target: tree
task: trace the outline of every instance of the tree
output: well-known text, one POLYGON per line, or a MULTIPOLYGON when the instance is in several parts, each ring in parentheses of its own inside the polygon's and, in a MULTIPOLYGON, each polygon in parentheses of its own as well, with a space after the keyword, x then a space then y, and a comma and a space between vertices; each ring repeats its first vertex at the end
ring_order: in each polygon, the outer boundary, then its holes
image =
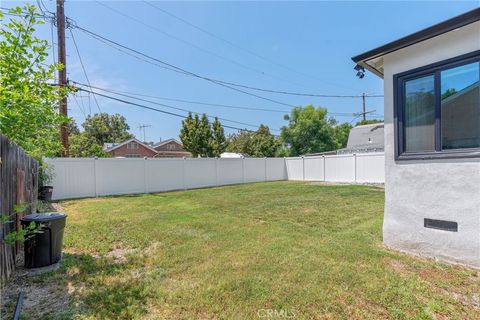
POLYGON ((197 113, 194 118, 190 112, 186 119, 182 121, 182 127, 180 131, 180 138, 183 144, 183 148, 191 153, 193 157, 218 157, 222 153, 223 153, 226 147, 226 140, 223 128, 217 117, 211 125, 206 114, 203 114, 201 119, 197 113))
POLYGON ((240 131, 239 133, 233 134, 228 137, 227 150, 229 152, 233 152, 247 155, 251 155, 254 153, 252 140, 253 132, 249 131, 240 131))
POLYGON ((193 157, 198 157, 198 149, 196 145, 194 140, 198 124, 198 116, 195 118, 193 118, 192 113, 189 113, 186 119, 182 121, 182 127, 180 131, 180 138, 182 142, 183 148, 191 153, 193 157))
POLYGON ((212 134, 211 126, 207 117, 206 114, 202 114, 201 121, 200 119, 199 124, 197 138, 197 143, 199 147, 200 151, 199 155, 202 157, 213 157, 213 152, 211 148, 212 134))
POLYGON ((79 134, 80 132, 80 131, 74 119, 73 118, 69 118, 68 127, 68 133, 71 135, 79 134))
POLYGON ((335 135, 335 131, 332 125, 336 121, 327 119, 327 110, 321 107, 315 108, 311 105, 304 107, 295 107, 288 118, 289 124, 283 127, 281 134, 282 141, 289 146, 290 155, 295 156, 310 153, 315 153, 335 150, 338 145, 335 135))
POLYGON ((252 156, 257 157, 274 157, 277 151, 280 146, 280 141, 272 134, 271 134, 268 126, 261 124, 260 126, 254 134, 252 138, 253 152, 252 156))
POLYGON ((444 93, 443 92, 441 96, 442 100, 443 100, 457 93, 456 89, 454 88, 448 88, 444 93))
POLYGON ((224 130, 220 122, 216 116, 212 125, 212 137, 210 145, 211 149, 212 156, 217 157, 219 157, 226 149, 227 142, 225 137, 224 130))
POLYGON ((73 157, 108 157, 109 155, 103 151, 103 144, 109 142, 120 143, 131 138, 135 137, 127 131, 129 127, 124 117, 118 114, 112 115, 105 113, 100 113, 93 116, 88 116, 82 125, 85 130, 81 133, 73 120, 69 123, 70 143, 70 155, 73 157))
POLYGON ((70 135, 70 155, 73 157, 109 157, 109 154, 103 151, 102 145, 98 144, 95 140, 88 138, 86 134, 82 133, 70 135))
POLYGON ((61 88, 51 85, 55 72, 64 66, 57 64, 47 64, 46 60, 50 46, 47 41, 34 36, 35 27, 44 23, 36 18, 37 14, 35 6, 27 5, 22 9, 18 7, 9 12, 20 17, 6 22, 0 12, 0 22, 2 26, 0 30, 0 132, 19 145, 29 154, 39 160, 44 157, 53 156, 59 153, 61 148, 58 132, 60 125, 69 121, 60 115, 57 110, 59 101, 70 92, 71 88, 61 88))
POLYGON ((271 157, 275 156, 281 144, 279 140, 274 135, 270 133, 268 126, 261 124, 256 132, 246 131, 242 131, 229 137, 228 146, 227 151, 245 154, 254 157, 271 157))
POLYGON ((335 139, 337 143, 337 149, 344 148, 345 148, 347 144, 350 131, 352 129, 352 125, 348 123, 342 123, 344 124, 337 125, 334 127, 334 131, 335 139))
POLYGON ((101 146, 105 143, 120 143, 134 137, 131 133, 127 132, 130 128, 126 121, 125 117, 119 114, 110 115, 106 113, 98 113, 93 116, 88 115, 82 126, 84 129, 84 133, 88 139, 92 139, 101 146))

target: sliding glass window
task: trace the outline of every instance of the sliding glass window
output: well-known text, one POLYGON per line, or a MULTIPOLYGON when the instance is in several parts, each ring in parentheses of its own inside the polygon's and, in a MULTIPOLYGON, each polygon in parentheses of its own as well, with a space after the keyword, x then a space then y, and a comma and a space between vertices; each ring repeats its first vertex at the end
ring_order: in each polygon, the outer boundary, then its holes
POLYGON ((411 159, 480 156, 480 53, 476 52, 464 56, 431 65, 394 76, 395 93, 396 159, 411 159))
POLYGON ((452 149, 475 148, 480 147, 480 62, 475 62, 442 71, 440 76, 441 86, 441 123, 442 149, 452 149))

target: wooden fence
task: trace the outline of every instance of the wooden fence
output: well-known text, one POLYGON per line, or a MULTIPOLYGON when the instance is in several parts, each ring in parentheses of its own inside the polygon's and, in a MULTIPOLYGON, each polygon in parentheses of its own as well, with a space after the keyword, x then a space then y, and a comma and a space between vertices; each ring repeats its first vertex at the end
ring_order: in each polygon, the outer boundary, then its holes
POLYGON ((26 155, 23 149, 10 141, 4 136, 0 134, 0 214, 11 215, 12 222, 3 224, 0 230, 0 237, 1 241, 0 252, 0 269, 1 271, 0 278, 2 282, 9 277, 15 265, 15 260, 19 247, 13 247, 5 244, 3 240, 6 233, 19 227, 21 218, 26 214, 33 213, 36 209, 36 204, 38 185, 38 162, 32 158, 26 155), (22 213, 15 213, 14 205, 28 204, 28 207, 22 213))

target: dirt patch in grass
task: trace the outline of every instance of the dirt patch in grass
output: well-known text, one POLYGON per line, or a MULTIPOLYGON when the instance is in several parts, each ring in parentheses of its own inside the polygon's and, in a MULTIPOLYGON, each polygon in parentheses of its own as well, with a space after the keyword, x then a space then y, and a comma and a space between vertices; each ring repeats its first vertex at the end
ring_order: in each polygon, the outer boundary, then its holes
POLYGON ((22 318, 27 319, 42 319, 46 316, 53 313, 68 309, 70 298, 70 294, 76 290, 73 287, 69 289, 62 285, 51 282, 36 282, 36 277, 31 277, 24 268, 17 269, 8 282, 2 295, 3 295, 5 304, 4 304, 0 318, 8 319, 13 314, 17 297, 20 292, 24 293, 23 305, 21 311, 22 318))
POLYGON ((128 255, 133 253, 137 251, 134 249, 128 249, 120 248, 116 248, 106 254, 106 257, 111 259, 115 262, 114 263, 120 264, 118 263, 124 263, 127 261, 127 257, 128 255))
MULTIPOLYGON (((425 258, 419 258, 430 264, 425 265, 417 265, 402 261, 388 258, 385 262, 386 266, 394 271, 403 277, 416 277, 422 283, 428 286, 435 293, 446 298, 450 298, 469 309, 480 310, 480 278, 478 275, 480 271, 463 267, 458 265, 454 266, 447 266, 442 267, 442 265, 432 264, 432 260, 425 258), (470 274, 472 275, 464 279, 465 274, 470 274)), ((436 319, 444 319, 443 315, 436 314, 436 319)))
POLYGON ((315 185, 334 186, 349 186, 353 185, 366 186, 376 187, 383 191, 385 186, 384 183, 354 183, 356 184, 344 182, 337 182, 317 181, 310 181, 306 183, 310 185, 315 185))

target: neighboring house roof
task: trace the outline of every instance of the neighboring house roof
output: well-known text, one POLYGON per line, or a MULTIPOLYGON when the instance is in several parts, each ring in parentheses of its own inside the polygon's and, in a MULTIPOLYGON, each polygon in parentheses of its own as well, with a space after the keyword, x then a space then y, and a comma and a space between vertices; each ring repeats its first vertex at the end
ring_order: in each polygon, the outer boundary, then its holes
POLYGON ((459 97, 472 91, 480 88, 480 82, 477 82, 465 88, 451 95, 444 99, 442 99, 442 105, 447 104, 459 98, 459 97))
POLYGON ((480 8, 475 9, 442 22, 389 43, 363 53, 352 58, 353 61, 359 65, 369 70, 378 76, 383 77, 383 61, 382 57, 387 54, 407 47, 429 39, 470 24, 480 20, 480 8))
POLYGON ((361 152, 371 152, 380 151, 384 150, 384 123, 374 123, 376 124, 363 125, 352 128, 350 132, 346 148, 341 149, 337 150, 337 153, 342 154, 346 153, 361 152))
POLYGON ((366 146, 384 146, 384 123, 374 123, 376 124, 363 125, 354 127, 350 131, 348 140, 347 144, 347 148, 352 148, 366 146))
POLYGON ((146 148, 151 150, 156 153, 158 152, 157 150, 135 138, 131 138, 131 139, 125 141, 121 143, 105 143, 103 147, 104 151, 106 152, 110 152, 114 150, 131 142, 135 142, 145 147, 146 148))
POLYGON ((179 141, 173 138, 171 138, 154 144, 153 147, 154 148, 156 148, 163 145, 167 144, 171 142, 175 142, 180 145, 181 145, 183 144, 179 141))
POLYGON ((109 149, 112 148, 117 145, 119 144, 117 143, 104 143, 102 148, 104 152, 105 151, 109 149))

